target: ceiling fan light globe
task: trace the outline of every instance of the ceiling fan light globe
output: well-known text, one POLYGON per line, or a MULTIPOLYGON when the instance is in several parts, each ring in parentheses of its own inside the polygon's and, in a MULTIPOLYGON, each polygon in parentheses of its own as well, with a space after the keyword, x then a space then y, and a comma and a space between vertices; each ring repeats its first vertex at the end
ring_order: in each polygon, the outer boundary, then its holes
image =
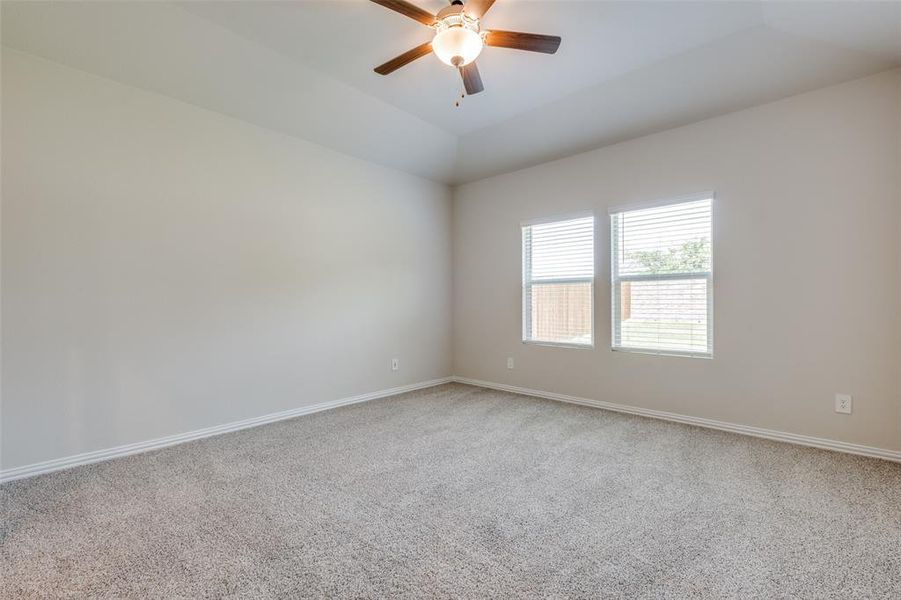
POLYGON ((459 26, 454 26, 438 32, 432 42, 432 47, 435 54, 445 64, 456 67, 462 67, 474 61, 480 53, 483 47, 482 37, 470 28, 459 26))

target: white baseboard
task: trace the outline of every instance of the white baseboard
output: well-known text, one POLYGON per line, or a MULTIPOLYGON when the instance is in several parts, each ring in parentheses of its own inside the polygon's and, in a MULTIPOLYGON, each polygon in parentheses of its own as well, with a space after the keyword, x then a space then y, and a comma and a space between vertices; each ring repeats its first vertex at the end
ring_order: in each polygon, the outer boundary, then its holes
POLYGON ((455 376, 451 379, 459 383, 569 403, 583 405, 613 411, 698 426, 784 442, 899 462, 901 462, 901 451, 897 451, 820 438, 702 418, 578 397, 455 376))
POLYGON ((148 451, 239 430, 344 406, 454 382, 564 402, 731 432, 778 441, 894 461, 901 462, 901 451, 897 451, 796 434, 655 410, 648 409, 485 381, 454 376, 407 385, 312 405, 165 437, 71 456, 0 471, 0 483, 148 451))
POLYGON ((331 401, 305 406, 298 408, 165 437, 71 456, 0 471, 0 483, 47 473, 82 465, 104 461, 226 433, 327 410, 347 405, 359 403, 444 384, 452 381, 451 376, 331 401))

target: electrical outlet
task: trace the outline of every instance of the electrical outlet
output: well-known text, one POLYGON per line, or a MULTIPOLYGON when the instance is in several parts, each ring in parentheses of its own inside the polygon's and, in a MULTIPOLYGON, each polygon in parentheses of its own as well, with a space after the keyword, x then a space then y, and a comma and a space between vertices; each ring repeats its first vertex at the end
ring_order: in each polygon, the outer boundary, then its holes
POLYGON ((508 357, 507 360, 507 368, 510 369, 514 369, 514 358, 512 357, 508 357))
POLYGON ((399 359, 394 357, 391 361, 391 370, 394 371, 398 371, 399 369, 399 359))
POLYGON ((835 394, 835 413, 850 414, 852 413, 852 405, 853 401, 851 395, 843 394, 835 394))

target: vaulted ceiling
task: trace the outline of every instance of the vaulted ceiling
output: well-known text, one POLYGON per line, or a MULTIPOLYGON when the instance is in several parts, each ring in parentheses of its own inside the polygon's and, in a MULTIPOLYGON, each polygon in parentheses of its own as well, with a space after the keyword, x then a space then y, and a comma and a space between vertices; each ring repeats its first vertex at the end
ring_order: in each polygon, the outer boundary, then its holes
MULTIPOLYGON (((431 38, 429 28, 365 0, 160 2, 2 2, 2 43, 7 46, 216 111, 362 158, 445 183, 462 183, 691 122, 901 65, 901 2, 605 2, 553 0, 498 0, 484 20, 484 27, 561 35, 564 43, 553 56, 488 47, 477 61, 487 90, 454 106, 462 88, 458 75, 430 55, 384 78, 371 68, 431 38)), ((438 0, 413 0, 420 6, 435 13, 446 4, 438 0)))

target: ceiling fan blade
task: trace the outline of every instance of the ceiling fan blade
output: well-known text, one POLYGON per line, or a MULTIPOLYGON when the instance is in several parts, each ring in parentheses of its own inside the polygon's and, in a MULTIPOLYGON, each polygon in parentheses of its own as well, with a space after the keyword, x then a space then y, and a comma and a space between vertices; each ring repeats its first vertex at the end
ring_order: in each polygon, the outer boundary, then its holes
POLYGON ((484 89, 480 74, 475 62, 473 62, 459 69, 462 77, 467 95, 472 95, 483 91, 484 89))
POLYGON ((485 44, 489 46, 510 48, 514 49, 553 54, 556 52, 561 42, 561 38, 556 36, 496 30, 492 30, 487 33, 485 44))
POLYGON ((379 66, 374 69, 375 72, 382 75, 387 75, 413 61, 430 53, 432 49, 432 42, 427 42, 398 56, 379 66))
POLYGON ((425 25, 432 26, 436 21, 435 16, 405 0, 370 0, 370 1, 411 18, 425 25))
POLYGON ((480 19, 485 15, 492 6, 496 0, 466 0, 464 6, 464 11, 472 17, 480 19))

